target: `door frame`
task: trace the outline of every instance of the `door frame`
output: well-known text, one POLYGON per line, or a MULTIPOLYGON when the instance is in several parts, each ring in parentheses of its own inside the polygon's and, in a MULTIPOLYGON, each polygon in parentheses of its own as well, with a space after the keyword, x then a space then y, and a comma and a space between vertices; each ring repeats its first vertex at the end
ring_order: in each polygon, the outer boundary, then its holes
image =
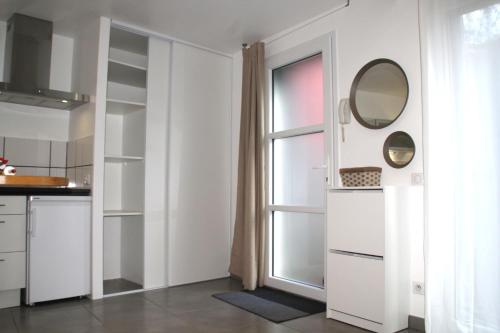
POLYGON ((266 164, 265 184, 266 188, 266 215, 265 226, 267 231, 265 245, 266 259, 264 284, 272 288, 283 290, 309 298, 322 301, 326 301, 326 283, 327 279, 326 260, 327 256, 326 239, 326 191, 333 186, 334 177, 333 173, 336 168, 337 159, 333 153, 334 146, 333 135, 336 122, 333 116, 334 107, 337 103, 337 94, 332 91, 334 86, 337 92, 336 43, 335 31, 331 33, 324 35, 269 57, 265 59, 267 90, 266 95, 266 142, 265 146, 266 164), (319 213, 324 215, 324 263, 323 267, 324 273, 324 287, 320 288, 272 276, 272 243, 273 239, 272 228, 272 211, 289 211, 286 206, 273 205, 270 203, 272 191, 272 178, 271 174, 272 160, 272 141, 277 138, 316 133, 324 132, 324 143, 327 182, 325 188, 325 208, 299 207, 294 207, 293 212, 319 213), (322 125, 316 125, 282 131, 273 133, 271 127, 273 114, 272 109, 273 96, 272 73, 274 69, 290 64, 315 55, 322 53, 323 75, 323 98, 324 120, 322 125))

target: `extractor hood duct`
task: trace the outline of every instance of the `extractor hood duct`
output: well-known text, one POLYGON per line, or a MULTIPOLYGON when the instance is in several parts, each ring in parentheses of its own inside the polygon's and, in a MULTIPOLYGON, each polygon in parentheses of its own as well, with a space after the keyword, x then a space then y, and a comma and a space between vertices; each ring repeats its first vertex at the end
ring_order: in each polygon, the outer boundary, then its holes
POLYGON ((52 43, 52 33, 53 27, 52 22, 19 14, 15 14, 8 20, 5 53, 4 76, 6 82, 0 82, 0 101, 19 104, 45 107, 70 110, 89 101, 89 96, 77 93, 52 90, 49 87, 52 43))

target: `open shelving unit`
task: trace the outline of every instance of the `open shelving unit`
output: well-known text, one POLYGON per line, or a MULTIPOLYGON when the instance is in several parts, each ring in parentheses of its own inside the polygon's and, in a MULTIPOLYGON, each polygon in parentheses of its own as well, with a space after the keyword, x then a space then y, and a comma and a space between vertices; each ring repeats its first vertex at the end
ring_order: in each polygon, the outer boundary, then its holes
POLYGON ((106 111, 104 171, 103 256, 104 269, 103 274, 103 291, 105 296, 142 290, 144 282, 144 213, 145 177, 144 164, 145 158, 147 77, 148 63, 148 38, 144 36, 120 29, 112 26, 110 33, 106 111))

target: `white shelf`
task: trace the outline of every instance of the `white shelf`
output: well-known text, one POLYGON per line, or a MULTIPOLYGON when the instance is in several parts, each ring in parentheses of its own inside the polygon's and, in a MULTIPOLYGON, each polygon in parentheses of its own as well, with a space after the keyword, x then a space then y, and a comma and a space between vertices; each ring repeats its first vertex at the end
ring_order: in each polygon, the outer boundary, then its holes
POLYGON ((139 161, 143 161, 145 157, 135 156, 115 155, 105 155, 105 161, 108 162, 126 162, 139 161))
POLYGON ((121 115, 145 109, 147 104, 141 102, 137 102, 125 100, 109 98, 107 100, 107 105, 106 112, 112 114, 117 114, 121 115))
POLYGON ((146 56, 148 52, 148 37, 117 28, 113 27, 110 30, 110 48, 117 49, 137 54, 146 56))
POLYGON ((121 292, 112 293, 108 294, 103 294, 103 298, 105 298, 119 296, 127 295, 132 294, 143 292, 146 290, 142 288, 141 289, 137 289, 121 292))
POLYGON ((117 62, 113 62, 109 61, 108 66, 108 81, 114 82, 122 84, 140 88, 146 88, 147 78, 147 73, 145 70, 134 67, 117 62))
POLYGON ((137 290, 118 289, 102 291, 111 293, 105 297, 143 291, 144 277, 144 262, 145 240, 144 228, 145 154, 145 137, 148 94, 147 95, 148 51, 148 37, 114 27, 111 27, 107 65, 108 65, 106 109, 105 115, 104 174, 103 216, 105 221, 103 227, 103 279, 124 279, 138 284, 137 290))
POLYGON ((104 210, 104 217, 111 217, 130 216, 142 216, 143 214, 144 213, 140 211, 122 210, 104 210))
POLYGON ((141 104, 146 105, 147 96, 147 92, 145 88, 136 87, 131 85, 108 81, 107 90, 107 98, 108 100, 124 102, 130 104, 141 104))
POLYGON ((111 57, 107 60, 111 63, 117 64, 133 68, 134 69, 145 71, 147 71, 147 68, 143 66, 134 64, 130 62, 124 61, 117 59, 111 58, 111 57))

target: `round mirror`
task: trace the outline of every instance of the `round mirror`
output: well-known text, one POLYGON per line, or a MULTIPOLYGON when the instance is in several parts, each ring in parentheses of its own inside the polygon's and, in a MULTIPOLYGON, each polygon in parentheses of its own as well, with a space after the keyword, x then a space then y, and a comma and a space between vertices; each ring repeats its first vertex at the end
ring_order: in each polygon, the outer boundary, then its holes
POLYGON ((395 121, 400 115, 404 109, 407 102, 409 89, 406 75, 400 66, 392 60, 386 59, 377 59, 366 64, 357 74, 353 82, 350 93, 350 106, 354 116, 361 125, 371 129, 378 129, 386 127, 395 121))
POLYGON ((402 168, 408 165, 412 160, 415 154, 415 145, 410 135, 405 132, 399 131, 393 133, 388 136, 384 144, 383 150, 383 154, 386 161, 389 165, 395 168, 402 168))

